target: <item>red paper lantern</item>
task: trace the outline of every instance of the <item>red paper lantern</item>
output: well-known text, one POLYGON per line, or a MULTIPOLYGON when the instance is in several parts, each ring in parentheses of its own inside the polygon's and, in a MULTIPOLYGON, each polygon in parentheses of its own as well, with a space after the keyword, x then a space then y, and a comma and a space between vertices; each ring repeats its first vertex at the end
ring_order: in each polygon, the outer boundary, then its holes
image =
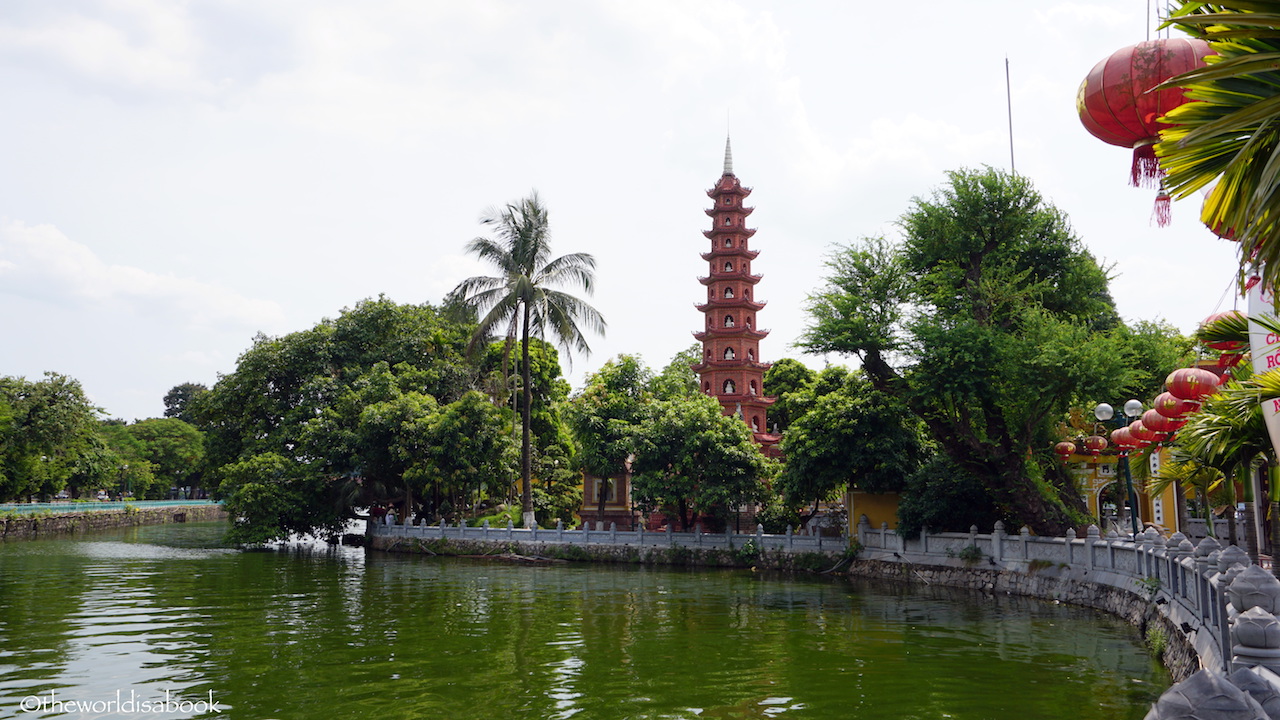
POLYGON ((1218 377, 1210 371, 1199 368, 1185 368, 1174 371, 1166 378, 1166 385, 1169 393, 1178 398, 1198 402, 1211 395, 1216 391, 1218 384, 1218 377))
POLYGON ((1129 428, 1125 427, 1113 431, 1110 435, 1112 443, 1122 450, 1132 449, 1137 447, 1137 441, 1131 434, 1129 428))
POLYGON ((1141 418, 1143 426, 1158 433, 1171 433, 1181 428, 1188 421, 1184 418, 1170 418, 1163 415, 1154 409, 1146 411, 1141 418))
POLYGON ((1085 438, 1084 443, 1085 448, 1096 458, 1108 445, 1107 440, 1097 435, 1085 438))
POLYGON ((1213 53, 1204 41, 1188 38, 1169 38, 1139 43, 1119 50, 1096 65, 1081 84, 1077 98, 1077 110, 1083 124, 1091 134, 1107 143, 1134 149, 1129 183, 1134 186, 1160 186, 1152 217, 1161 228, 1170 223, 1170 197, 1160 182, 1164 174, 1157 161, 1153 147, 1159 139, 1159 131, 1164 126, 1158 119, 1173 109, 1189 101, 1181 88, 1152 90, 1170 78, 1204 65, 1204 57, 1213 53))
POLYGON ((1056 443, 1054 450, 1057 455, 1065 462, 1071 455, 1075 453, 1076 447, 1073 442, 1066 441, 1056 443))
POLYGON ((1162 175, 1152 147, 1159 140, 1159 131, 1164 125, 1157 120, 1173 109, 1189 101, 1180 87, 1151 92, 1156 86, 1173 77, 1204 65, 1204 57, 1213 53, 1204 41, 1188 38, 1170 38, 1139 43, 1119 50, 1097 64, 1086 77, 1078 90, 1077 107, 1082 123, 1091 134, 1107 143, 1135 149, 1130 183, 1135 186, 1154 186, 1162 175))
POLYGON ((1129 425, 1129 431, 1131 436, 1140 443, 1139 447, 1158 442, 1167 438, 1167 434, 1158 432, 1146 427, 1142 421, 1138 420, 1129 425))
POLYGON ((1176 397, 1168 392, 1163 392, 1154 399, 1153 407, 1158 413, 1168 418, 1176 419, 1200 409, 1201 402, 1186 400, 1176 397))

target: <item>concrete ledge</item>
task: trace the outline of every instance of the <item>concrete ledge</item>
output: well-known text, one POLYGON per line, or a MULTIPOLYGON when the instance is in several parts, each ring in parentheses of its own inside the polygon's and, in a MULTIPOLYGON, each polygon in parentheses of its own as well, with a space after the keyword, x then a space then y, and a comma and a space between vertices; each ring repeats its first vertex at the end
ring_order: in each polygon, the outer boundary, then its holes
POLYGON ((114 511, 71 513, 55 515, 11 518, 0 521, 0 540, 29 540, 47 537, 83 533, 88 531, 118 527, 165 524, 179 522, 204 522, 227 519, 227 513, 221 505, 199 505, 139 509, 132 511, 114 511))

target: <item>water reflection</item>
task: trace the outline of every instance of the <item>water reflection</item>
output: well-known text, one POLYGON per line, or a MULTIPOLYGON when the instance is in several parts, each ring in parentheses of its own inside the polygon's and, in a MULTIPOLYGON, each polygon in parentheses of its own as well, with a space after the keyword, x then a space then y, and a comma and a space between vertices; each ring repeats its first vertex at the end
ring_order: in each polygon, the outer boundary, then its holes
POLYGON ((220 528, 167 526, 75 540, 0 545, 0 716, 11 716, 21 697, 57 689, 62 696, 97 698, 122 690, 199 697, 212 693, 226 718, 481 718, 731 718, 935 717, 1139 718, 1167 681, 1137 645, 1133 629, 1094 613, 1015 599, 856 585, 838 581, 800 582, 748 573, 581 566, 529 567, 371 553, 356 549, 309 546, 245 553, 212 546, 220 528))

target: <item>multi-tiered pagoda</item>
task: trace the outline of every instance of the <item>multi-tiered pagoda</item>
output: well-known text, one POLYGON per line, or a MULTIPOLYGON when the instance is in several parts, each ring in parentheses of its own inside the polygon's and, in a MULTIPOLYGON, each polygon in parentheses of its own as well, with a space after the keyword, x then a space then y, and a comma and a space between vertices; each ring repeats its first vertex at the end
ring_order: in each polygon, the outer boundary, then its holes
POLYGON ((723 174, 715 187, 707 192, 715 206, 705 211, 713 220, 713 228, 703 233, 711 241, 711 251, 701 255, 710 265, 710 275, 699 279, 707 288, 707 302, 696 306, 705 316, 704 330, 694 335, 703 345, 703 360, 692 367, 699 375, 703 392, 716 397, 727 415, 739 415, 751 429, 756 440, 768 451, 774 451, 779 438, 768 430, 767 408, 776 400, 763 393, 763 374, 771 365, 760 360, 759 341, 768 335, 768 331, 759 328, 757 314, 766 304, 756 300, 754 290, 761 277, 751 273, 751 263, 760 253, 749 248, 749 240, 757 231, 746 227, 746 218, 754 210, 742 204, 752 189, 743 187, 733 172, 731 148, 727 139, 723 174))

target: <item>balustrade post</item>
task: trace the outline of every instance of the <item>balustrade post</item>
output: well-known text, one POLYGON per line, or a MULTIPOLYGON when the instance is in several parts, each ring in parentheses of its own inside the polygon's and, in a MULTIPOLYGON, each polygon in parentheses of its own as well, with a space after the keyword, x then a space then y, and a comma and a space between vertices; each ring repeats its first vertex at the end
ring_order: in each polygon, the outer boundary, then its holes
POLYGON ((762 551, 764 547, 763 540, 764 531, 763 524, 758 523, 756 529, 756 545, 757 551, 762 551))
POLYGON ((490 527, 489 520, 485 519, 482 524, 482 539, 487 540, 489 535, 489 529, 490 527))
POLYGON ((563 542, 564 524, 562 519, 558 519, 556 527, 556 536, 557 542, 563 542))
POLYGON ((994 523, 992 535, 992 556, 995 561, 999 561, 1003 560, 1004 551, 1003 547, 1004 543, 1004 533, 1005 527, 1002 521, 998 520, 994 523))
POLYGON ((1067 551, 1067 563, 1070 567, 1075 564, 1074 555, 1074 542, 1076 539, 1076 533, 1074 528, 1068 528, 1064 535, 1065 544, 1067 551))
POLYGON ((664 530, 666 531, 667 541, 668 546, 674 546, 674 541, 673 528, 669 519, 664 530))
POLYGON ((793 549, 793 538, 794 538, 792 525, 788 524, 786 528, 786 534, 785 532, 786 540, 786 547, 789 552, 793 549))
POLYGON ((1023 526, 1020 531, 1020 539, 1022 547, 1022 560, 1029 560, 1029 547, 1031 536, 1031 531, 1029 526, 1023 526))
POLYGON ((1087 567, 1091 573, 1096 567, 1095 554, 1095 548, 1096 544, 1100 539, 1100 530, 1097 525, 1091 524, 1086 530, 1086 539, 1085 543, 1087 556, 1087 567))
POLYGON ((616 545, 617 543, 617 529, 616 522, 611 522, 609 530, 610 530, 610 543, 616 545))

